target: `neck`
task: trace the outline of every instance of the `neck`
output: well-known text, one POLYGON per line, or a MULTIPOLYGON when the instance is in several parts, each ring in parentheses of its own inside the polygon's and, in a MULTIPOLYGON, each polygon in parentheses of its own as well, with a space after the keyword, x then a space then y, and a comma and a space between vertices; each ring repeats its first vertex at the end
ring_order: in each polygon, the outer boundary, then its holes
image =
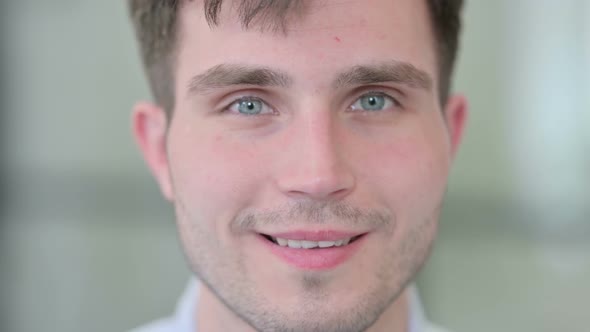
MULTIPOLYGON (((236 315, 220 301, 218 297, 209 290, 205 285, 200 285, 202 287, 194 314, 196 318, 196 326, 198 331, 217 332, 229 331, 244 332, 256 332, 252 327, 236 315)), ((409 290, 407 287, 398 297, 383 313, 375 323, 368 329, 363 332, 408 332, 410 307, 409 302, 409 290)))

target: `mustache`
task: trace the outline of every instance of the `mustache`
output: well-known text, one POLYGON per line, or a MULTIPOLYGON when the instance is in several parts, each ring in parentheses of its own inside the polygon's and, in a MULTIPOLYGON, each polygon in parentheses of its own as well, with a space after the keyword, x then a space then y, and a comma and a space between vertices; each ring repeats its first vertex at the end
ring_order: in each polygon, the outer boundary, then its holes
POLYGON ((288 204, 272 210, 254 211, 249 210, 242 213, 232 220, 230 227, 233 232, 240 233, 264 228, 270 225, 291 226, 295 225, 300 226, 326 224, 342 226, 347 226, 353 228, 374 229, 384 228, 392 230, 395 228, 396 219, 394 214, 384 210, 374 209, 362 209, 344 202, 329 202, 301 201, 288 204))

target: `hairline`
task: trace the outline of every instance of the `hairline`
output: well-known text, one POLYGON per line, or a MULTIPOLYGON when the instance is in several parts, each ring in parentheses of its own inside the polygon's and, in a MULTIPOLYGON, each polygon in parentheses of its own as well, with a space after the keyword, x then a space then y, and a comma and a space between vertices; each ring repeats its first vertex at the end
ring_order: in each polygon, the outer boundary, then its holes
MULTIPOLYGON (((149 72, 158 72, 166 78, 161 80, 168 83, 168 96, 155 97, 157 103, 166 110, 167 116, 171 116, 174 112, 176 101, 176 92, 175 81, 178 67, 178 58, 183 32, 180 11, 190 2, 194 0, 176 0, 178 4, 173 18, 174 22, 171 32, 173 35, 168 51, 161 55, 160 59, 156 59, 150 64, 146 65, 149 72)), ((458 45, 455 48, 454 55, 450 55, 449 50, 454 48, 438 34, 437 25, 433 15, 434 11, 432 7, 431 0, 421 0, 426 2, 427 6, 427 19, 432 36, 433 44, 431 46, 435 55, 436 74, 433 79, 437 86, 435 93, 437 93, 439 102, 443 109, 446 102, 450 94, 452 83, 452 79, 457 55, 458 45)), ((246 22, 242 21, 242 29, 247 30, 251 29, 255 26, 263 33, 282 33, 286 35, 288 32, 287 26, 288 22, 283 21, 270 27, 261 23, 255 18, 246 22)), ((217 27, 222 24, 218 16, 205 8, 203 1, 200 4, 205 13, 206 19, 210 29, 217 27)), ((148 78, 155 94, 166 89, 155 89, 153 76, 148 78)), ((460 30, 457 30, 457 44, 459 39, 460 30)))

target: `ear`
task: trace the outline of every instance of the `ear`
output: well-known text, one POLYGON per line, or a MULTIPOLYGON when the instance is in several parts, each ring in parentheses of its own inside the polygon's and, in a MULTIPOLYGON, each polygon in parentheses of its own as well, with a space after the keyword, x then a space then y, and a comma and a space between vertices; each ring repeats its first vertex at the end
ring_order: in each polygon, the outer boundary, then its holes
POLYGON ((452 95, 448 100, 444 112, 445 120, 450 137, 451 149, 451 156, 454 158, 462 139, 464 130, 468 115, 468 104, 465 97, 461 95, 452 95))
POLYGON ((146 102, 140 102, 135 105, 133 109, 132 120, 132 132, 137 143, 149 168, 159 185, 162 194, 169 200, 173 200, 173 193, 170 174, 166 148, 167 128, 167 117, 165 111, 160 107, 154 104, 146 102))

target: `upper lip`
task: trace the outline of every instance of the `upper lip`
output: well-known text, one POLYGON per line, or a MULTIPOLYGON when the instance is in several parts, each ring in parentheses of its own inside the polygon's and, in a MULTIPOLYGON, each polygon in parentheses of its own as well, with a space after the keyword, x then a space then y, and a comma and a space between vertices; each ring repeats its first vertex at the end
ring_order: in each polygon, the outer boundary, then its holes
POLYGON ((273 233, 269 233, 261 232, 260 234, 266 235, 275 238, 279 238, 292 240, 315 241, 335 241, 344 239, 351 238, 365 234, 367 232, 353 232, 349 231, 327 230, 317 230, 313 231, 305 230, 296 230, 292 231, 280 232, 273 233))

